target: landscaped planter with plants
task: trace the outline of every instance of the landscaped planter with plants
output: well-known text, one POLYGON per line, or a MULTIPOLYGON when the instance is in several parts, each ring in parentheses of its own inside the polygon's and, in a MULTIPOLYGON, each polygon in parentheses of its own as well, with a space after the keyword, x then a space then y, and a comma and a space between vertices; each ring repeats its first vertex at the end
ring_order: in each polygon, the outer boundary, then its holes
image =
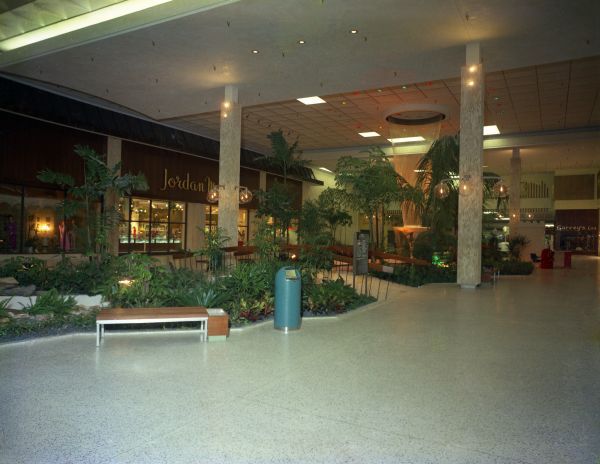
MULTIPOLYGON (((72 331, 93 331, 95 327, 95 315, 101 306, 120 307, 158 307, 201 306, 209 308, 223 308, 227 313, 232 326, 242 326, 271 318, 274 308, 274 275, 278 268, 286 264, 275 259, 240 264, 222 275, 209 274, 159 265, 151 256, 138 254, 116 257, 107 257, 100 261, 87 261, 76 264, 68 260, 61 261, 52 269, 47 268, 34 258, 8 260, 0 264, 0 274, 4 279, 4 288, 10 293, 10 289, 26 291, 31 296, 15 295, 0 296, 0 342, 37 334, 42 335, 72 331), (73 288, 91 293, 101 292, 94 296, 81 295, 71 296, 73 288)), ((337 314, 371 302, 373 298, 357 295, 355 291, 340 280, 317 283, 309 272, 303 275, 303 293, 302 308, 305 316, 337 314)))

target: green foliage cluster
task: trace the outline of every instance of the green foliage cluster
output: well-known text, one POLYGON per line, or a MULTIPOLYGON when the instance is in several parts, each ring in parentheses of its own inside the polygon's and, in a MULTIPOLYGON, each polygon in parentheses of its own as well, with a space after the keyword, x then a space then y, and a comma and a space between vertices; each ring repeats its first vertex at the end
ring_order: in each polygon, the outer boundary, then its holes
POLYGON ((295 195, 288 185, 280 182, 276 182, 266 191, 257 191, 256 194, 259 204, 256 213, 257 218, 273 218, 274 229, 281 238, 285 236, 294 219, 298 217, 298 212, 294 205, 295 195))
POLYGON ((19 283, 19 284, 24 286, 33 284, 43 289, 46 285, 48 277, 48 269, 47 269, 44 261, 33 257, 15 257, 2 262, 0 265, 0 277, 14 277, 19 283))
POLYGON ((225 229, 219 227, 213 230, 203 231, 204 235, 204 247, 196 252, 195 253, 196 256, 202 256, 207 258, 208 262, 208 269, 211 271, 220 271, 223 269, 224 261, 224 252, 222 248, 230 241, 231 237, 228 236, 225 229))
POLYGON ((134 190, 148 190, 148 183, 142 174, 135 175, 129 174, 120 175, 121 162, 109 167, 106 161, 106 156, 99 154, 90 147, 77 145, 74 150, 77 155, 81 157, 84 162, 84 183, 76 186, 74 177, 66 174, 46 169, 41 171, 37 177, 43 182, 57 185, 68 192, 69 197, 59 204, 59 211, 62 217, 70 218, 83 209, 85 213, 85 246, 87 254, 98 254, 102 256, 107 255, 109 243, 109 234, 121 219, 116 207, 109 207, 105 204, 103 208, 97 208, 96 204, 100 203, 106 195, 112 194, 118 198, 130 193, 134 190))
POLYGON ((434 252, 452 250, 454 257, 457 245, 457 241, 454 235, 440 231, 435 231, 431 230, 420 233, 415 239, 413 247, 413 257, 431 262, 434 252))
POLYGON ((386 216, 385 212, 391 202, 396 201, 402 203, 405 198, 403 194, 404 188, 407 184, 404 178, 397 174, 393 166, 383 151, 377 147, 372 147, 366 152, 367 158, 360 158, 349 156, 340 157, 336 166, 336 186, 346 192, 345 197, 345 205, 368 217, 371 235, 375 247, 379 248, 383 245, 384 225, 386 216))
POLYGON ((0 303, 0 317, 7 317, 8 315, 7 309, 11 299, 9 298, 10 299, 1 300, 0 303))
POLYGON ((380 272, 372 272, 372 274, 379 278, 414 287, 419 287, 426 284, 433 283, 447 283, 456 282, 456 266, 444 267, 440 267, 432 265, 427 266, 408 264, 395 265, 393 274, 389 274, 380 272))
MULTIPOLYGON (((55 285, 41 295, 28 311, 33 314, 53 314, 53 322, 41 321, 16 321, 0 329, 0 335, 16 336, 33 332, 46 333, 50 330, 65 330, 69 327, 93 328, 93 317, 79 318, 69 312, 75 308, 75 300, 64 293, 75 293, 75 289, 99 289, 104 297, 114 307, 144 307, 191 306, 222 307, 227 311, 233 324, 241 324, 263 319, 271 315, 274 309, 274 290, 275 274, 280 267, 289 264, 275 259, 267 259, 253 263, 241 263, 227 275, 208 279, 206 275, 192 270, 161 266, 153 257, 141 254, 130 254, 101 261, 92 261, 76 264, 66 259, 53 270, 39 266, 38 260, 26 260, 24 270, 22 260, 11 260, 0 267, 0 275, 16 275, 29 282, 43 280, 44 285, 55 285), (43 268, 44 279, 25 278, 29 269, 38 276, 43 268)), ((340 280, 316 284, 304 267, 303 272, 303 309, 318 314, 328 311, 341 312, 367 303, 373 299, 357 295, 353 289, 340 280)))
POLYGON ((309 311, 314 314, 341 313, 355 307, 375 300, 373 298, 357 294, 355 290, 350 286, 345 284, 344 280, 340 278, 336 280, 326 281, 318 285, 311 285, 304 291, 303 300, 303 312, 309 311))
POLYGON ((263 263, 268 262, 272 262, 277 259, 280 249, 279 245, 275 239, 275 230, 273 226, 269 224, 265 217, 256 221, 256 231, 254 236, 252 242, 256 249, 255 253, 259 262, 263 263))
POLYGON ((62 295, 55 289, 51 289, 36 297, 36 302, 27 308, 27 312, 34 315, 41 314, 51 314, 57 316, 65 316, 71 311, 75 309, 76 303, 74 297, 62 295))
POLYGON ((15 320, 10 324, 0 325, 0 340, 5 339, 11 340, 31 336, 40 336, 64 333, 70 332, 76 330, 93 330, 95 326, 95 322, 96 312, 92 312, 84 314, 73 314, 59 315, 42 321, 23 319, 15 320))
POLYGON ((321 213, 318 203, 313 201, 306 201, 303 205, 298 226, 298 235, 300 242, 303 246, 300 252, 300 261, 303 268, 311 277, 314 277, 318 271, 331 269, 333 253, 326 248, 333 243, 333 238, 321 213))
POLYGON ((230 275, 223 278, 220 285, 222 293, 227 296, 223 304, 231 319, 236 322, 253 321, 266 317, 272 313, 274 308, 274 285, 276 272, 281 263, 275 261, 253 263, 241 263, 232 271, 230 275))
POLYGON ((530 262, 526 261, 516 261, 513 260, 509 261, 502 261, 498 263, 498 268, 501 275, 528 275, 532 273, 534 269, 534 264, 530 262))

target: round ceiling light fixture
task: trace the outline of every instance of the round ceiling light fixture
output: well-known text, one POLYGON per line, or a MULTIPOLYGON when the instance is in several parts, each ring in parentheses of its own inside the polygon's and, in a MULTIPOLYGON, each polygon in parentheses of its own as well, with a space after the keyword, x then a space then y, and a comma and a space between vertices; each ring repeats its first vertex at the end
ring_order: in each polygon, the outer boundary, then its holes
POLYGON ((443 105, 431 104, 400 104, 388 108, 383 114, 383 118, 387 123, 389 131, 389 135, 388 139, 392 144, 394 154, 402 154, 402 147, 411 142, 416 142, 424 144, 428 144, 427 149, 433 142, 439 138, 442 122, 448 118, 450 113, 449 108, 443 105))
POLYGON ((391 124, 401 125, 416 126, 433 124, 442 121, 448 117, 449 111, 447 107, 442 105, 426 104, 404 104, 402 105, 397 105, 386 110, 384 117, 387 122, 391 124))

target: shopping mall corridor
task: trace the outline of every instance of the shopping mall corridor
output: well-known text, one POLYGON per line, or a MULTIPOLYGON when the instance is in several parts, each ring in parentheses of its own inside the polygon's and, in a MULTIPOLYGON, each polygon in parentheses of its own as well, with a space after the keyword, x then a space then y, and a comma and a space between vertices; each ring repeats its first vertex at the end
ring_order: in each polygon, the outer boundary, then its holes
POLYGON ((596 463, 600 457, 600 258, 575 257, 572 269, 540 270, 527 277, 501 277, 498 284, 471 291, 461 290, 454 285, 431 285, 416 289, 393 284, 388 300, 337 318, 303 321, 302 330, 285 335, 268 324, 233 332, 225 343, 199 343, 197 333, 109 334, 97 350, 93 334, 72 335, 0 346, 0 463, 74 463, 470 463, 596 463))

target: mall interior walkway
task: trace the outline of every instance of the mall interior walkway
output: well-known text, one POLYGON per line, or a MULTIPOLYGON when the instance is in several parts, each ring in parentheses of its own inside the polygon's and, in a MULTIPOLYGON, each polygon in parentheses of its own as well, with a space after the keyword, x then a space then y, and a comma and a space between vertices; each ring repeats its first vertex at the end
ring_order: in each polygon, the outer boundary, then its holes
POLYGON ((576 257, 573 269, 537 270, 530 277, 502 277, 497 285, 466 292, 453 285, 431 285, 416 289, 395 285, 387 301, 336 319, 305 320, 300 331, 285 335, 268 324, 233 333, 226 343, 199 344, 197 333, 107 334, 103 347, 96 349, 93 334, 68 336, 0 346, 0 463, 313 463, 596 463, 600 455, 600 258, 576 257))

